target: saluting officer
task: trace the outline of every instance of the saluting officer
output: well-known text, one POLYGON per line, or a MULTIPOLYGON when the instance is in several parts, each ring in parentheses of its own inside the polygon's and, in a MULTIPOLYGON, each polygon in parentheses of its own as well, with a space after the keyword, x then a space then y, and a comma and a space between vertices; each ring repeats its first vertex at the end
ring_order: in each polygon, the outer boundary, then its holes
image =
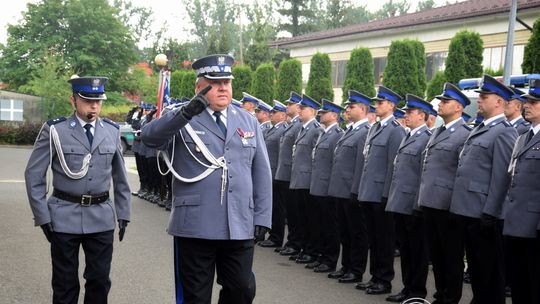
POLYGON ((339 239, 338 235, 335 202, 328 194, 329 186, 329 182, 332 170, 334 150, 337 142, 344 132, 338 124, 340 114, 344 109, 331 101, 323 98, 321 101, 322 106, 318 113, 320 117, 320 122, 324 129, 323 133, 321 133, 313 149, 312 168, 310 187, 310 194, 313 198, 308 207, 313 215, 309 220, 308 228, 314 237, 314 244, 319 255, 314 262, 310 263, 305 267, 319 273, 323 273, 335 271, 337 262, 339 255, 339 239))
POLYGON ((107 77, 82 77, 74 76, 70 81, 73 93, 70 100, 75 112, 70 118, 63 117, 51 120, 44 124, 37 138, 25 172, 27 193, 36 226, 41 226, 47 239, 51 243, 53 303, 77 303, 80 289, 78 272, 79 256, 79 249, 81 245, 85 254, 86 267, 84 272, 85 284, 85 303, 106 303, 111 284, 109 276, 112 258, 115 223, 115 213, 120 227, 119 238, 121 242, 130 217, 131 205, 129 187, 121 147, 119 125, 106 118, 99 118, 102 102, 106 97, 104 87, 107 77), (53 193, 47 200, 47 187, 46 174, 50 164, 53 175, 53 193), (114 188, 114 204, 109 195, 111 177, 114 188))
POLYGON ((511 98, 506 105, 504 113, 509 123, 514 127, 515 127, 519 135, 528 132, 531 124, 523 118, 522 113, 523 103, 527 100, 521 96, 526 93, 516 88, 509 87, 514 93, 511 98))
POLYGON ((456 222, 450 215, 449 211, 455 177, 458 164, 459 154, 471 130, 462 118, 463 109, 471 103, 468 97, 461 92, 459 88, 449 83, 445 83, 442 94, 435 97, 440 100, 438 107, 438 114, 443 120, 444 124, 436 129, 431 136, 423 153, 422 173, 418 193, 418 204, 422 210, 429 251, 433 267, 436 291, 434 298, 441 303, 459 303, 462 295, 463 275, 463 246, 461 238, 456 229, 456 222))
POLYGON ((261 126, 259 126, 263 134, 264 138, 269 129, 272 128, 272 123, 270 119, 270 115, 273 107, 263 101, 261 99, 256 109, 255 108, 256 116, 256 117, 260 125, 261 126))
POLYGON ((243 99, 241 100, 242 104, 242 108, 243 108, 252 115, 254 116, 256 115, 255 110, 257 107, 260 101, 259 99, 245 92, 242 92, 243 96, 243 99))
POLYGON ((538 134, 540 130, 540 79, 530 79, 529 93, 522 96, 525 100, 524 109, 524 117, 533 124, 530 129, 519 137, 513 149, 509 170, 512 178, 504 208, 504 228, 503 233, 506 237, 507 260, 512 294, 512 303, 516 304, 535 303, 540 303, 540 243, 538 238, 540 227, 540 201, 536 198, 540 197, 540 188, 537 183, 540 178, 540 138, 538 134))
POLYGON ((286 199, 282 187, 283 183, 275 179, 275 176, 278 163, 279 151, 279 142, 288 125, 286 121, 287 115, 287 107, 282 103, 274 99, 274 106, 271 111, 270 118, 273 126, 265 133, 265 143, 267 148, 272 175, 273 180, 272 185, 272 227, 268 239, 258 243, 262 247, 270 247, 281 248, 284 240, 286 208, 286 199))
POLYGON ((173 185, 174 199, 167 232, 174 236, 177 303, 210 303, 214 276, 217 271, 217 281, 222 287, 220 294, 220 303, 252 303, 255 293, 255 279, 252 271, 254 239, 262 237, 271 225, 271 173, 264 141, 256 119, 248 113, 231 105, 232 94, 231 69, 234 59, 228 55, 211 55, 196 60, 192 66, 197 74, 195 91, 197 95, 185 106, 172 110, 143 127, 142 139, 148 146, 164 149, 175 140, 174 160, 172 167, 175 178, 173 185))
POLYGON ((485 119, 480 125, 473 129, 466 141, 460 156, 450 207, 450 212, 457 215, 458 231, 463 230, 468 266, 475 303, 496 304, 505 302, 505 294, 502 240, 502 208, 509 182, 507 171, 511 156, 513 146, 517 137, 517 132, 506 119, 504 112, 507 101, 513 96, 513 91, 489 75, 484 75, 482 84, 479 90, 478 111, 485 119))
POLYGON ((343 135, 338 141, 334 152, 333 163, 328 194, 335 198, 335 203, 339 240, 342 249, 341 256, 342 267, 334 272, 328 274, 328 278, 339 279, 338 282, 347 283, 360 282, 365 271, 367 262, 368 242, 364 216, 357 200, 359 181, 362 173, 364 162, 363 149, 370 126, 367 117, 371 101, 370 97, 353 90, 349 90, 346 104, 346 112, 351 124, 343 135))
POLYGON ((394 163, 394 167, 386 211, 393 213, 396 227, 396 234, 399 245, 402 275, 403 288, 399 293, 386 297, 387 301, 400 303, 411 298, 425 298, 427 294, 426 283, 428 272, 428 255, 424 237, 423 220, 416 204, 417 192, 420 182, 422 159, 421 155, 432 133, 426 125, 431 108, 431 104, 418 96, 406 94, 405 125, 412 130, 401 142, 394 163))

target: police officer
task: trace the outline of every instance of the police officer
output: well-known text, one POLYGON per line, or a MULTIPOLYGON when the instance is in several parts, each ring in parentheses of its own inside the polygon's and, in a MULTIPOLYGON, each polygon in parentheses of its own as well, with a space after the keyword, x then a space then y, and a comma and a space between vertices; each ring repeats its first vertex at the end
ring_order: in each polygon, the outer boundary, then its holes
POLYGON ((370 126, 367 117, 370 108, 371 98, 357 91, 349 90, 346 104, 346 112, 351 124, 338 141, 334 152, 333 163, 328 194, 334 198, 336 212, 339 240, 342 249, 341 256, 342 267, 336 271, 328 274, 329 278, 338 279, 338 282, 347 283, 360 282, 366 267, 367 260, 368 244, 365 222, 362 211, 357 201, 358 187, 364 164, 363 149, 370 126))
POLYGON ((302 251, 300 255, 297 257, 296 262, 302 264, 308 264, 314 262, 318 254, 316 245, 317 241, 317 237, 310 228, 310 222, 315 216, 310 204, 313 199, 309 192, 311 180, 312 166, 312 153, 319 136, 323 131, 316 119, 317 112, 320 108, 320 104, 307 95, 303 94, 300 103, 300 109, 299 116, 302 126, 294 142, 292 149, 292 163, 291 172, 290 189, 294 190, 294 196, 298 209, 298 223, 299 239, 302 251))
POLYGON ((504 112, 507 101, 511 99, 514 92, 489 75, 484 75, 482 84, 479 90, 478 110, 485 120, 470 133, 465 143, 460 156, 450 207, 450 212, 457 215, 458 230, 464 230, 463 234, 474 299, 475 303, 486 303, 496 304, 505 302, 504 287, 504 275, 502 241, 502 208, 509 181, 507 171, 511 156, 513 146, 517 137, 517 132, 506 119, 504 112))
POLYGON ((259 99, 245 92, 242 92, 243 96, 243 99, 241 100, 242 104, 242 108, 243 108, 248 112, 254 116, 256 115, 255 110, 257 107, 260 101, 259 99))
POLYGON ((418 96, 406 94, 405 125, 412 130, 401 142, 394 163, 394 167, 386 211, 393 213, 401 260, 402 280, 404 287, 399 293, 386 297, 387 301, 399 303, 411 298, 425 298, 427 294, 426 285, 428 270, 428 263, 427 248, 424 241, 424 233, 422 216, 417 212, 416 196, 420 181, 422 159, 421 155, 432 133, 426 125, 431 108, 431 104, 418 96))
POLYGON ((540 148, 540 137, 538 133, 540 129, 540 79, 530 79, 529 93, 522 96, 525 100, 524 109, 525 118, 532 123, 531 128, 519 137, 513 149, 509 170, 512 178, 504 208, 504 233, 506 241, 507 259, 512 295, 512 303, 518 304, 533 303, 540 303, 540 260, 538 239, 540 227, 540 202, 536 199, 540 194, 538 183, 540 175, 540 156, 538 152, 540 148))
POLYGON ((140 152, 141 141, 140 138, 140 132, 141 118, 144 112, 144 107, 142 102, 140 106, 135 106, 130 110, 126 116, 126 122, 132 126, 134 138, 133 143, 131 149, 134 154, 139 180, 140 185, 139 190, 132 192, 132 195, 137 196, 146 192, 146 180, 147 182, 146 172, 144 169, 142 162, 143 159, 139 152, 140 152))
POLYGON ((228 55, 211 55, 196 60, 192 66, 197 74, 196 95, 187 105, 171 111, 146 125, 142 132, 142 141, 149 146, 164 149, 175 140, 174 160, 172 167, 175 178, 173 184, 174 200, 167 233, 174 235, 177 301, 183 303, 210 303, 214 276, 217 271, 217 282, 223 286, 220 292, 220 303, 252 303, 255 293, 255 279, 252 271, 254 238, 262 238, 271 225, 271 172, 264 140, 255 117, 231 105, 232 94, 231 69, 234 59, 228 55))
POLYGON ((418 204, 422 210, 428 247, 433 267, 436 291, 434 297, 438 303, 459 303, 462 294, 463 274, 463 246, 461 238, 456 229, 456 222, 450 215, 449 210, 460 151, 471 130, 462 118, 463 109, 471 103, 468 97, 461 92, 459 88, 449 83, 445 83, 442 94, 435 97, 440 100, 438 107, 438 114, 443 120, 444 124, 436 129, 431 136, 423 153, 422 173, 418 193, 418 204))
POLYGON ((77 303, 80 289, 78 272, 79 256, 79 249, 81 245, 85 254, 85 303, 106 303, 111 284, 109 276, 112 258, 115 223, 115 213, 118 220, 120 241, 122 241, 131 212, 130 192, 121 147, 119 126, 107 118, 99 118, 102 102, 106 97, 104 87, 106 77, 81 77, 75 76, 70 79, 73 93, 70 99, 76 113, 68 118, 63 117, 51 120, 44 124, 36 141, 25 172, 26 189, 36 226, 41 226, 47 239, 51 243, 53 303, 77 303), (53 174, 53 193, 47 200, 47 187, 46 174, 50 164, 53 174), (114 204, 109 195, 111 181, 114 186, 114 204))
POLYGON ((331 101, 323 98, 321 101, 322 106, 318 113, 320 117, 320 122, 324 129, 323 133, 321 133, 313 149, 312 168, 312 173, 309 192, 313 199, 308 207, 314 216, 310 217, 308 228, 314 237, 314 244, 319 255, 315 261, 307 265, 306 268, 311 269, 315 272, 320 273, 325 273, 335 271, 337 262, 339 255, 339 241, 337 229, 337 225, 336 210, 334 200, 328 196, 329 182, 332 170, 334 150, 337 142, 344 132, 339 126, 338 122, 340 114, 344 109, 331 101))
POLYGON ((376 102, 376 115, 381 119, 370 129, 364 150, 365 159, 363 171, 359 186, 358 197, 365 215, 369 240, 370 256, 370 266, 371 280, 360 286, 365 288, 367 294, 385 294, 391 292, 391 282, 394 276, 393 262, 395 245, 394 226, 392 215, 385 211, 393 169, 393 162, 402 139, 406 136, 404 128, 396 121, 393 115, 396 105, 402 100, 402 96, 383 86, 379 86, 377 96, 372 99, 376 102))
POLYGON ((275 180, 275 175, 278 162, 279 152, 279 142, 288 125, 286 121, 287 113, 286 115, 287 109, 284 104, 274 99, 274 107, 273 107, 270 115, 271 121, 273 126, 265 133, 265 143, 267 148, 273 180, 272 185, 272 227, 268 239, 258 243, 262 247, 273 247, 278 248, 282 247, 284 237, 285 227, 286 205, 285 206, 286 198, 282 189, 283 182, 275 180))
MULTIPOLYGON (((161 175, 159 172, 157 164, 157 151, 155 148, 147 146, 143 141, 141 150, 144 154, 145 159, 147 174, 147 178, 148 190, 146 194, 142 198, 153 204, 157 204, 160 199, 161 175)), ((141 126, 141 130, 147 124, 152 121, 155 114, 157 110, 155 105, 150 104, 146 104, 147 109, 148 111, 142 119, 141 126)))
POLYGON ((428 121, 427 120, 426 124, 429 130, 433 132, 435 130, 436 126, 435 127, 437 116, 437 111, 434 109, 432 103, 431 105, 428 121))
POLYGON ((523 118, 522 114, 523 104, 527 99, 520 97, 526 93, 516 88, 509 87, 514 93, 511 98, 508 102, 505 108, 504 112, 507 119, 510 124, 515 127, 519 135, 528 132, 531 124, 523 118))
POLYGON ((260 125, 260 128, 262 132, 264 137, 268 131, 272 126, 272 123, 270 119, 270 115, 273 108, 268 104, 261 100, 260 100, 258 105, 256 109, 255 108, 256 117, 260 125))

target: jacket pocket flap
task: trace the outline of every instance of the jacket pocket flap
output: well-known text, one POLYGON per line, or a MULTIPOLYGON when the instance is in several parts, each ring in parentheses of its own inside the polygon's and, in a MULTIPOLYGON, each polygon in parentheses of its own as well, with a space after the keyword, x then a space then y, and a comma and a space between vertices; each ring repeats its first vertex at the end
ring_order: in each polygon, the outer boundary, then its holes
POLYGON ((486 194, 488 194, 488 186, 481 183, 475 181, 471 181, 469 184, 468 190, 472 192, 476 192, 486 194))
POLYGON ((104 145, 100 145, 98 148, 100 154, 110 154, 115 153, 116 149, 114 146, 104 145))
POLYGON ((487 149, 490 145, 490 142, 482 141, 473 141, 471 144, 475 146, 479 146, 487 149))
POLYGON ((88 154, 89 152, 85 147, 81 146, 63 146, 62 149, 65 155, 66 154, 88 154))
POLYGON ((201 204, 200 194, 194 194, 192 195, 187 195, 176 197, 174 200, 174 205, 177 206, 197 206, 201 204))
POLYGON ((448 180, 441 178, 435 178, 434 184, 437 186, 438 186, 452 190, 453 188, 453 180, 448 180))
POLYGON ((540 213, 540 202, 536 201, 537 202, 528 202, 528 206, 527 210, 530 212, 540 213))

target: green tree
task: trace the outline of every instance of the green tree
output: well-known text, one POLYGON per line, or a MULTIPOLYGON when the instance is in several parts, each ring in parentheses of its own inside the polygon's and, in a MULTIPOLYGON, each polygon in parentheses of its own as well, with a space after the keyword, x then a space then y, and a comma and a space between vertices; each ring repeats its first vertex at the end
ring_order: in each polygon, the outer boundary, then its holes
POLYGON ((234 79, 232 82, 233 90, 233 98, 237 100, 241 100, 243 96, 241 92, 248 92, 251 90, 252 78, 252 71, 249 66, 245 65, 237 65, 233 67, 232 72, 234 79))
POLYGON ((306 90, 306 94, 315 99, 319 101, 322 97, 330 100, 334 100, 334 93, 332 85, 331 76, 331 62, 328 54, 317 52, 311 59, 311 64, 309 76, 307 85, 306 90))
POLYGON ((429 82, 427 86, 427 100, 429 101, 433 100, 436 96, 441 94, 443 90, 444 86, 444 84, 446 81, 445 73, 442 71, 438 71, 429 82))
POLYGON ((40 67, 47 53, 65 60, 59 70, 66 70, 70 69, 81 75, 97 75, 109 77, 108 90, 122 90, 121 81, 126 78, 128 67, 136 61, 136 47, 129 28, 125 26, 117 16, 117 10, 109 5, 106 0, 85 1, 69 0, 44 0, 35 4, 27 4, 27 11, 23 13, 22 21, 18 24, 8 26, 8 35, 7 44, 1 47, 0 66, 0 78, 15 90, 19 87, 29 82, 40 67), (88 12, 92 12, 92 18, 88 17, 88 12))
POLYGON ((422 42, 418 40, 408 40, 415 52, 416 62, 417 64, 415 72, 418 78, 419 90, 418 92, 423 92, 417 96, 421 97, 425 96, 425 92, 427 87, 426 78, 426 61, 425 48, 422 42))
POLYGON ((366 8, 365 6, 361 6, 355 7, 352 5, 350 0, 328 0, 326 6, 326 10, 324 14, 324 19, 325 29, 330 29, 337 28, 360 23, 367 22, 370 20, 371 16, 370 12, 366 8))
POLYGON ((298 93, 302 93, 302 66, 300 61, 296 59, 289 59, 281 62, 279 67, 277 79, 276 98, 281 101, 287 100, 292 90, 298 93))
POLYGON ((266 6, 260 6, 256 4, 252 7, 248 7, 246 8, 249 21, 245 33, 245 41, 249 43, 249 45, 244 56, 245 64, 248 64, 254 71, 261 63, 270 62, 275 53, 275 49, 268 48, 268 44, 276 38, 276 31, 272 24, 274 23, 271 3, 270 1, 266 6))
POLYGON ((457 33, 450 42, 448 56, 445 63, 446 68, 445 73, 448 83, 457 84, 462 78, 473 78, 482 76, 483 42, 479 34, 475 32, 465 30, 457 33))
POLYGON ((525 47, 524 56, 522 65, 522 69, 524 73, 530 73, 528 74, 536 73, 540 73, 540 18, 537 18, 533 26, 532 34, 528 42, 525 47))
POLYGON ((350 59, 347 63, 346 74, 342 90, 343 92, 342 98, 344 103, 348 98, 348 91, 352 89, 360 92, 368 96, 374 96, 376 92, 374 86, 374 62, 370 50, 367 48, 356 48, 351 51, 350 59))
POLYGON ((433 0, 422 0, 424 1, 420 1, 418 4, 416 12, 419 12, 429 10, 435 8, 435 1, 433 0))
POLYGON ((184 74, 181 85, 180 94, 181 97, 186 97, 191 98, 195 93, 195 89, 196 75, 195 71, 189 70, 184 73, 184 74))
POLYGON ((397 40, 391 42, 388 55, 388 64, 384 72, 383 84, 402 96, 404 98, 406 93, 408 93, 423 97, 424 93, 418 81, 417 68, 418 64, 415 49, 410 42, 410 40, 397 40))
POLYGON ((138 43, 142 40, 147 40, 152 33, 151 28, 154 21, 153 17, 153 10, 150 8, 139 6, 134 5, 130 0, 113 0, 113 6, 118 9, 117 15, 122 22, 131 29, 131 32, 135 42, 138 43))
POLYGON ((268 64, 261 64, 256 70, 254 74, 250 94, 270 104, 274 103, 273 102, 274 94, 274 89, 275 73, 273 64, 266 63, 268 64))
POLYGON ((410 3, 406 0, 399 1, 395 2, 393 0, 389 0, 389 1, 384 3, 381 9, 380 9, 374 13, 373 19, 384 19, 402 15, 406 14, 410 8, 410 3))
POLYGON ((311 1, 295 0, 282 0, 282 6, 277 10, 281 15, 287 19, 287 22, 283 23, 279 25, 279 30, 290 32, 292 36, 296 36, 312 32, 315 27, 313 23, 309 23, 308 20, 315 19, 317 15, 313 10, 313 4, 309 3, 311 1))
POLYGON ((185 72, 184 70, 178 70, 171 73, 170 82, 170 96, 175 98, 179 98, 184 97, 180 95, 181 92, 182 82, 185 72))

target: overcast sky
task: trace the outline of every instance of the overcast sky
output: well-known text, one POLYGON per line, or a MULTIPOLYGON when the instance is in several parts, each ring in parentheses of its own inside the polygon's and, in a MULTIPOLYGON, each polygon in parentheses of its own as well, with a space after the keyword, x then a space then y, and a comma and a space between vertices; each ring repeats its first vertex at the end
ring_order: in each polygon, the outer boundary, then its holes
MULTIPOLYGON (((189 26, 185 21, 190 19, 182 8, 182 0, 131 0, 136 5, 150 7, 154 13, 154 22, 153 26, 155 31, 159 30, 165 19, 169 28, 168 32, 164 37, 172 37, 182 41, 186 40, 187 33, 181 30, 189 26)), ((7 38, 7 24, 16 24, 22 17, 21 12, 26 10, 26 4, 41 2, 38 0, 16 0, 14 1, 4 1, 0 10, 0 43, 5 43, 7 38)), ((361 5, 366 5, 368 9, 373 12, 380 8, 382 1, 364 0, 356 1, 352 1, 361 5)), ((410 0, 412 11, 416 10, 417 4, 421 0, 410 0)), ((237 3, 249 3, 254 2, 253 0, 231 0, 237 3)), ((447 2, 445 0, 435 0, 436 5, 441 5, 447 2)))

